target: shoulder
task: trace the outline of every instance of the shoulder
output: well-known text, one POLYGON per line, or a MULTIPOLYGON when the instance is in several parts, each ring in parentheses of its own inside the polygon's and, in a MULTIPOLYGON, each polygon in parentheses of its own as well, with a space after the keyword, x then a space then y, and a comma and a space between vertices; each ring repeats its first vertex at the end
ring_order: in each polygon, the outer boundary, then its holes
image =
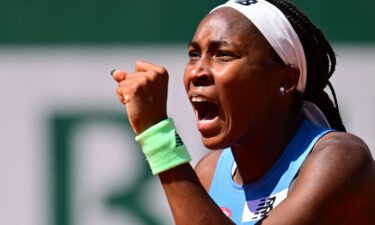
POLYGON ((368 146, 364 143, 365 142, 355 135, 349 133, 343 132, 330 132, 325 135, 317 142, 315 148, 314 146, 314 150, 322 150, 322 149, 335 147, 355 149, 355 151, 357 151, 367 154, 365 155, 370 155, 370 152, 368 146))
MULTIPOLYGON (((374 210, 375 196, 373 191, 375 187, 375 166, 373 158, 369 149, 365 143, 359 138, 352 134, 341 132, 330 132, 324 136, 317 142, 312 151, 301 168, 300 172, 296 180, 293 192, 297 195, 308 196, 314 199, 313 204, 318 207, 317 211, 324 209, 333 215, 342 214, 346 212, 353 212, 366 206, 374 210)), ((370 216, 369 212, 365 215, 370 216)), ((356 213, 364 213, 359 211, 356 213)))
POLYGON ((197 163, 195 167, 195 171, 201 183, 207 192, 208 192, 215 172, 216 166, 220 156, 223 151, 224 150, 215 150, 211 151, 207 154, 197 163))
POLYGON ((333 173, 338 173, 350 176, 349 177, 362 174, 366 170, 374 170, 374 161, 367 145, 358 137, 352 134, 343 132, 330 132, 324 136, 317 142, 307 160, 305 167, 312 166, 317 166, 322 169, 325 169, 333 173))

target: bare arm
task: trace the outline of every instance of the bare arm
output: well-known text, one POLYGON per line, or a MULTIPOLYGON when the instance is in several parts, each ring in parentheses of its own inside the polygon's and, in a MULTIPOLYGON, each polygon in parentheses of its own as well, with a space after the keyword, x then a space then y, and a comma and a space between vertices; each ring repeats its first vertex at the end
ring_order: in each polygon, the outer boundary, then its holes
POLYGON ((194 172, 190 165, 186 164, 161 174, 159 176, 171 208, 176 224, 203 224, 234 224, 212 200, 208 193, 215 170, 218 159, 222 151, 220 150, 216 150, 210 152, 198 162, 194 172))
POLYGON ((314 150, 305 162, 297 178, 292 192, 282 203, 269 213, 267 218, 263 221, 262 225, 283 224, 317 224, 321 225, 328 224, 359 224, 366 225, 375 224, 375 169, 374 162, 366 145, 358 138, 350 134, 334 132, 328 135, 315 146, 314 150))
POLYGON ((193 224, 206 225, 219 225, 234 224, 221 210, 213 201, 207 193, 199 181, 197 176, 192 167, 188 164, 183 165, 160 174, 158 174, 170 205, 176 225, 189 225, 193 224))

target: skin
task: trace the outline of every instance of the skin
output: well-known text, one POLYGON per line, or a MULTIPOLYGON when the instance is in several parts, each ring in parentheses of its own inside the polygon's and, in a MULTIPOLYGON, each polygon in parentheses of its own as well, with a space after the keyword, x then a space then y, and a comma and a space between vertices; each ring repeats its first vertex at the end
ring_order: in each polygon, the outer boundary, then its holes
MULTIPOLYGON (((248 20, 232 9, 222 8, 210 14, 202 20, 188 48, 189 60, 185 68, 184 79, 185 88, 190 99, 197 95, 215 104, 218 109, 218 117, 207 127, 198 125, 204 145, 212 149, 231 147, 238 166, 234 179, 238 184, 245 184, 261 178, 274 164, 298 128, 301 122, 301 114, 294 108, 294 104, 299 73, 298 69, 280 63, 271 47, 248 20), (284 96, 279 95, 280 86, 287 88, 284 96)), ((357 136, 340 132, 331 132, 317 142, 290 188, 286 199, 269 213, 261 224, 375 224, 375 169, 374 162, 366 145, 357 136)), ((190 164, 184 164, 159 174, 160 180, 170 205, 176 225, 195 224, 233 224, 207 194, 221 150, 217 150, 209 153, 199 162, 194 170, 190 164)), ((129 120, 135 133, 138 134, 167 117, 166 104, 168 74, 165 68, 143 61, 138 61, 132 74, 118 70, 112 75, 119 85, 117 90, 118 98, 122 103, 127 98, 126 104, 129 120)))

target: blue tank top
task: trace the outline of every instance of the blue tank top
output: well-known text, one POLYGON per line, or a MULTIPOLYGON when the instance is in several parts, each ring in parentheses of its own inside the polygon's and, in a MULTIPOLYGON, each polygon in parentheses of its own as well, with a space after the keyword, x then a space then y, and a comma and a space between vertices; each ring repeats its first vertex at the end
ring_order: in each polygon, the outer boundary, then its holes
POLYGON ((252 183, 244 185, 239 185, 234 182, 232 178, 232 173, 236 165, 230 148, 224 150, 219 158, 210 189, 209 194, 216 203, 231 220, 237 224, 244 224, 248 225, 255 224, 282 201, 287 197, 287 193, 290 185, 300 169, 303 163, 317 141, 325 134, 331 130, 317 126, 304 119, 301 126, 277 161, 267 173, 260 179, 252 183))

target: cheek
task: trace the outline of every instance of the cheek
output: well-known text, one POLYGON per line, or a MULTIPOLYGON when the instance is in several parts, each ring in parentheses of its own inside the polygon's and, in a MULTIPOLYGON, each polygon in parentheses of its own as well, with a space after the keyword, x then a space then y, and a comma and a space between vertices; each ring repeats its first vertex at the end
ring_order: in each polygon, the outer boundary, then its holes
MULTIPOLYGON (((216 77, 220 80, 220 89, 220 94, 222 101, 222 106, 224 110, 228 117, 232 120, 240 121, 248 119, 249 115, 255 115, 258 108, 260 104, 260 99, 263 94, 262 91, 262 86, 260 80, 256 78, 259 75, 256 70, 252 70, 243 66, 236 68, 241 68, 243 69, 236 70, 226 71, 226 75, 216 77)), ((235 123, 237 122, 231 121, 235 123)))
POLYGON ((184 71, 183 80, 184 86, 186 91, 188 91, 190 82, 190 78, 191 70, 188 65, 186 65, 184 71))
POLYGON ((243 66, 240 65, 235 68, 226 69, 219 74, 216 78, 218 82, 217 83, 222 87, 220 87, 227 95, 232 97, 231 101, 232 100, 242 100, 237 98, 242 96, 246 98, 246 95, 254 89, 254 85, 256 88, 256 79, 254 79, 256 76, 253 71, 243 66))

